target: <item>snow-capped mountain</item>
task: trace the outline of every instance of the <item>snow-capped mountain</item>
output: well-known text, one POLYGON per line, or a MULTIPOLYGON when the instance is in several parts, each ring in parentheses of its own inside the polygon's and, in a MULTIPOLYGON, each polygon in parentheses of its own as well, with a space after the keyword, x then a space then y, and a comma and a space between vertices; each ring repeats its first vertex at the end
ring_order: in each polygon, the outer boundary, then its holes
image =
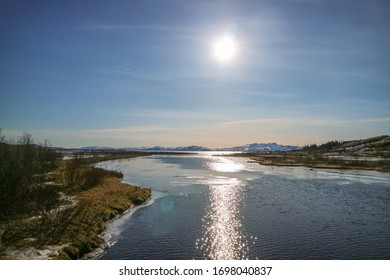
POLYGON ((168 151, 210 151, 214 150, 219 151, 231 151, 254 152, 263 152, 284 151, 288 151, 300 149, 302 148, 298 146, 280 145, 276 143, 252 143, 247 145, 231 147, 212 149, 203 146, 193 145, 189 146, 171 147, 156 146, 152 147, 137 147, 117 148, 107 147, 93 146, 83 147, 79 149, 82 151, 168 151))
MULTIPOLYGON (((175 147, 165 147, 159 146, 151 147, 135 148, 135 149, 143 151, 207 151, 211 150, 207 148, 202 146, 192 145, 193 146, 175 147)), ((128 148, 131 149, 133 148, 128 148)))

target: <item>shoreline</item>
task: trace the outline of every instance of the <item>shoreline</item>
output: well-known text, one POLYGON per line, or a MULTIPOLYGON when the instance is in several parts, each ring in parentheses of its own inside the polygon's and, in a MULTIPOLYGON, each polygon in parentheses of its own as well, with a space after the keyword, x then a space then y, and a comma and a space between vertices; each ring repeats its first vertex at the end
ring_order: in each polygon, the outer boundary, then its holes
MULTIPOLYGON (((84 260, 93 260, 100 259, 105 253, 108 249, 117 243, 118 237, 122 231, 119 229, 115 237, 110 233, 111 229, 109 228, 117 223, 122 219, 132 218, 131 217, 135 212, 150 205, 154 203, 154 199, 150 197, 147 201, 139 205, 131 205, 126 211, 121 214, 119 214, 112 219, 107 222, 106 228, 100 235, 104 242, 97 248, 93 251, 84 255, 84 256, 79 259, 84 260)), ((120 227, 121 225, 117 226, 120 227)))
POLYGON ((369 167, 345 166, 333 164, 324 164, 320 163, 316 164, 286 163, 265 163, 261 161, 257 160, 252 160, 247 162, 251 163, 255 163, 260 164, 265 166, 269 166, 290 167, 306 167, 312 169, 325 169, 346 170, 354 170, 359 171, 357 170, 366 171, 375 171, 379 172, 390 173, 390 171, 384 170, 378 167, 369 167))
POLYGON ((233 156, 245 157, 249 159, 248 163, 255 163, 267 166, 294 167, 305 167, 313 169, 326 169, 349 170, 378 171, 379 172, 390 173, 390 160, 366 161, 360 161, 348 160, 336 159, 320 158, 307 160, 306 158, 299 157, 292 155, 287 154, 285 155, 277 155, 263 154, 253 155, 241 153, 233 156))
POLYGON ((103 254, 108 245, 112 246, 108 238, 107 233, 111 224, 127 214, 132 214, 137 210, 146 205, 151 199, 151 190, 149 189, 131 185, 123 182, 118 178, 109 178, 100 185, 90 190, 90 193, 84 194, 81 200, 85 200, 87 204, 91 203, 86 210, 88 212, 85 217, 81 216, 81 219, 88 220, 91 225, 87 230, 92 236, 81 231, 80 240, 64 249, 58 254, 57 259, 82 259, 89 254, 94 255, 99 251, 103 254), (89 247, 86 252, 82 252, 85 246, 89 247), (75 251, 73 247, 77 249, 75 251))

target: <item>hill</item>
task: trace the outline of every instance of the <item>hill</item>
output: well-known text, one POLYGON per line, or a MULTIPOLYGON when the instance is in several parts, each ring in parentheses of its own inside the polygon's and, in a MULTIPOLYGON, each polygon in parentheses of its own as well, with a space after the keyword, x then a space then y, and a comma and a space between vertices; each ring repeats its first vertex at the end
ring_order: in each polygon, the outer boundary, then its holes
POLYGON ((358 156, 390 157, 390 136, 386 135, 369 138, 357 140, 347 141, 332 141, 319 145, 311 145, 303 147, 303 151, 306 151, 333 154, 346 154, 358 156))

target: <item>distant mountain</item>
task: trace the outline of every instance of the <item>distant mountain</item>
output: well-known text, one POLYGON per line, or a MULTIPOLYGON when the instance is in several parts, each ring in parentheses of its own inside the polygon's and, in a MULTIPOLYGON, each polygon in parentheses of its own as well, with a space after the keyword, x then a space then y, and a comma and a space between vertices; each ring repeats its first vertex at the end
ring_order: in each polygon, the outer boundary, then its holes
POLYGON ((136 147, 118 148, 108 147, 94 146, 82 147, 78 150, 87 152, 96 151, 168 151, 166 152, 173 151, 213 151, 211 150, 220 151, 230 151, 253 152, 263 152, 286 151, 290 151, 300 149, 302 148, 298 146, 280 145, 276 143, 252 143, 247 145, 231 147, 212 149, 203 146, 193 145, 189 146, 169 147, 156 146, 152 147, 136 147))
POLYGON ((134 148, 127 148, 131 150, 146 151, 209 151, 211 150, 207 148, 202 146, 192 145, 193 146, 175 147, 166 147, 158 146, 152 147, 134 148))
POLYGON ((106 150, 109 151, 116 150, 120 150, 120 148, 107 147, 101 146, 86 146, 88 147, 83 147, 79 148, 79 150, 86 151, 102 151, 106 150))
POLYGON ((175 147, 164 147, 160 146, 148 147, 134 147, 118 148, 108 147, 96 146, 92 146, 82 147, 78 149, 81 151, 131 151, 207 151, 211 150, 207 148, 202 146, 192 145, 193 146, 175 147))

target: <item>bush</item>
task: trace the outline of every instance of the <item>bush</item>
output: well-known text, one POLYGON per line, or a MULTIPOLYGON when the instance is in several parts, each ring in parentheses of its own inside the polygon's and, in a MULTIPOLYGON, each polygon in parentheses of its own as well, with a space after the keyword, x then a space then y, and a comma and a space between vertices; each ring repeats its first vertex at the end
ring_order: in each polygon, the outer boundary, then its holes
POLYGON ((40 196, 35 195, 40 192, 40 190, 44 188, 44 184, 47 179, 47 173, 54 168, 58 154, 48 146, 47 142, 42 145, 37 145, 33 144, 32 135, 25 133, 17 140, 12 140, 6 141, 0 129, 0 220, 7 219, 17 216, 23 216, 37 210, 35 206, 40 204, 32 199, 40 196))
POLYGON ((123 174, 117 171, 111 171, 87 165, 83 159, 77 154, 75 154, 73 159, 66 161, 61 171, 61 178, 60 183, 64 185, 69 187, 78 188, 84 190, 91 188, 98 185, 102 179, 109 177, 113 177, 122 178, 123 174))

